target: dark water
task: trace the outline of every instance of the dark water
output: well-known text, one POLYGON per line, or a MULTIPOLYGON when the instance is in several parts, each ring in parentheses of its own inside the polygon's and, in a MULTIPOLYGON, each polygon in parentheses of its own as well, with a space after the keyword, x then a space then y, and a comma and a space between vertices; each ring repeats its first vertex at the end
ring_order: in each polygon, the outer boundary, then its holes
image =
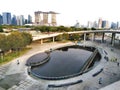
POLYGON ((93 52, 82 49, 76 48, 70 48, 72 47, 62 50, 61 49, 53 51, 50 54, 50 60, 46 63, 42 65, 36 67, 32 67, 32 72, 33 72, 38 75, 40 76, 51 77, 61 77, 75 74, 80 72, 81 69, 86 61, 90 56, 92 53, 93 52))
POLYGON ((49 56, 48 55, 47 53, 40 53, 35 55, 34 55, 27 60, 26 65, 28 65, 28 66, 32 63, 38 63, 42 61, 49 56))

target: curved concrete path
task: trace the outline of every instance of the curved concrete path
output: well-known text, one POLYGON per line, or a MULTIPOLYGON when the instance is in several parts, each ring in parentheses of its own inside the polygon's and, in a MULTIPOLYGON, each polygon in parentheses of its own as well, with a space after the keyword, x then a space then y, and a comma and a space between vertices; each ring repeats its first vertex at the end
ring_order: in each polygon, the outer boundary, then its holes
MULTIPOLYGON (((116 62, 111 61, 114 57, 117 58, 118 62, 120 62, 120 57, 119 52, 120 54, 120 49, 117 49, 105 43, 106 44, 101 44, 94 42, 88 41, 84 44, 93 46, 99 46, 100 48, 104 48, 104 50, 108 53, 109 59, 108 63, 107 60, 105 63, 103 72, 98 75, 95 77, 83 76, 84 80, 82 83, 80 83, 73 85, 64 87, 56 88, 49 88, 48 85, 50 83, 54 83, 58 84, 64 82, 62 83, 66 83, 70 81, 74 81, 76 79, 82 79, 79 77, 77 77, 65 80, 55 81, 49 81, 36 78, 32 76, 32 77, 27 74, 27 67, 25 64, 27 59, 31 56, 37 53, 42 52, 45 50, 52 48, 59 47, 68 44, 75 44, 71 42, 67 43, 55 43, 57 42, 51 43, 45 43, 41 45, 36 43, 31 45, 31 47, 33 47, 29 52, 22 56, 12 61, 5 65, 0 66, 0 90, 35 90, 97 90, 99 89, 104 90, 108 90, 108 89, 105 89, 104 87, 111 84, 119 80, 120 80, 120 66, 118 67, 116 62), (17 60, 21 61, 19 65, 17 65, 17 60), (101 83, 103 84, 99 84, 99 79, 102 78, 101 83), (115 50, 113 51, 111 51, 111 48, 115 50)), ((117 85, 120 84, 120 81, 119 81, 117 85)), ((109 88, 110 87, 108 86, 109 89, 110 90, 114 90, 109 88)), ((116 87, 116 85, 111 86, 114 87, 116 87)), ((118 86, 119 89, 116 90, 119 90, 120 88, 118 86)))

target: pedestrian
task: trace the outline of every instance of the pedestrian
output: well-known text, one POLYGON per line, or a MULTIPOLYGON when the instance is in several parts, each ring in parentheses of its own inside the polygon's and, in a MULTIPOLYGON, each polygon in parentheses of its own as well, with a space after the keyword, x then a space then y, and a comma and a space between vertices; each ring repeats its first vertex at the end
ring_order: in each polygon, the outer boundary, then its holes
POLYGON ((99 84, 102 84, 102 78, 100 76, 99 80, 99 84))
POLYGON ((30 67, 28 67, 28 73, 30 76, 30 67))
POLYGON ((119 67, 119 62, 117 62, 117 66, 119 67))
POLYGON ((17 60, 17 64, 19 64, 19 60, 17 60))

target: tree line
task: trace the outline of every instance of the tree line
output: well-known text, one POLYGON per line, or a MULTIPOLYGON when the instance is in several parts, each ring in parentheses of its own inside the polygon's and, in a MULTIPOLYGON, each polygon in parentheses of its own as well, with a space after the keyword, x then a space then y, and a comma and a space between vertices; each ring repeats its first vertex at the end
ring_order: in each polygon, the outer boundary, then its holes
POLYGON ((13 29, 26 28, 31 28, 33 30, 44 32, 65 32, 74 31, 87 30, 96 30, 96 28, 87 28, 85 27, 81 28, 83 27, 77 28, 76 28, 73 26, 69 27, 61 26, 27 26, 29 25, 21 26, 7 25, 0 25, 0 32, 3 32, 3 28, 6 29, 12 30, 13 29))
POLYGON ((66 32, 75 31, 88 30, 97 30, 94 28, 76 28, 71 26, 71 27, 60 26, 56 27, 52 26, 35 26, 31 28, 35 29, 33 30, 44 32, 66 32))
POLYGON ((32 42, 32 38, 31 34, 24 32, 10 32, 12 33, 8 35, 0 34, 0 50, 4 53, 10 51, 16 51, 20 50, 28 45, 32 42))
MULTIPOLYGON (((84 34, 78 34, 80 33, 73 34, 69 34, 66 32, 62 33, 64 34, 60 34, 57 36, 55 38, 56 41, 64 41, 68 40, 73 41, 80 41, 84 39, 84 34)), ((89 39, 89 34, 86 34, 86 39, 89 39)))

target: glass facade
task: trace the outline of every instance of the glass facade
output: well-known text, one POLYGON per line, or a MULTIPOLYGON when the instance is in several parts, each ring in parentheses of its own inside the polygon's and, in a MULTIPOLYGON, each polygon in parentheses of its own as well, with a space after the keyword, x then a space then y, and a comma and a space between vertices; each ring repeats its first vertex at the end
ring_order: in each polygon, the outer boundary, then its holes
POLYGON ((3 23, 3 19, 1 14, 0 16, 0 25, 4 24, 3 23))
POLYGON ((3 12, 3 24, 8 25, 12 24, 11 23, 11 13, 5 12, 3 12))
POLYGON ((13 15, 12 20, 12 25, 17 25, 17 20, 15 15, 13 15))

